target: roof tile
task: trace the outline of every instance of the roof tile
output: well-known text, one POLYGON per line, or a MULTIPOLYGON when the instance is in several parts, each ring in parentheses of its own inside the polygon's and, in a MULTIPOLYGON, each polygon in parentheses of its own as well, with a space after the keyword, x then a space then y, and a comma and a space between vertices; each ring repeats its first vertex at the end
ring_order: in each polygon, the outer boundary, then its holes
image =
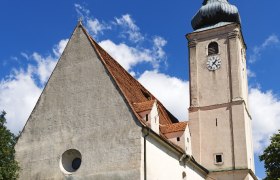
POLYGON ((184 121, 186 122, 181 122, 165 125, 161 126, 160 129, 163 134, 165 134, 175 132, 184 131, 186 127, 188 124, 188 122, 184 121))
POLYGON ((155 102, 155 100, 151 100, 147 101, 138 103, 133 103, 134 108, 137 113, 138 113, 150 110, 152 109, 153 105, 155 102))

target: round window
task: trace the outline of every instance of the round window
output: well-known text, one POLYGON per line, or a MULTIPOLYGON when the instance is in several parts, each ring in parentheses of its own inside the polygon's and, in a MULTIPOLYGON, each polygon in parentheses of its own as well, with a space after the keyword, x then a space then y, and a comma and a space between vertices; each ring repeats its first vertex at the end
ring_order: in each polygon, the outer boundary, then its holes
POLYGON ((80 167, 82 160, 82 158, 81 154, 78 150, 74 149, 70 149, 66 151, 62 154, 60 161, 60 167, 63 172, 67 174, 70 174, 78 170, 80 167))

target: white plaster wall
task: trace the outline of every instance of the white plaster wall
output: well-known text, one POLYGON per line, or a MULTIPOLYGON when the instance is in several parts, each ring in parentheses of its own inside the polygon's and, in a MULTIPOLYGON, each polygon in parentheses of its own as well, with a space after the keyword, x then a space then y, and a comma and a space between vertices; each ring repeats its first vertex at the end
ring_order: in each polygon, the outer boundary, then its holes
POLYGON ((165 135, 168 139, 168 140, 177 145, 183 149, 185 149, 185 140, 184 131, 180 131, 178 132, 174 132, 165 134, 165 135), (180 141, 177 141, 178 136, 180 139, 180 141))
POLYGON ((192 151, 191 140, 191 136, 189 126, 188 124, 187 126, 184 133, 185 146, 184 148, 186 149, 184 149, 186 152, 187 153, 185 154, 192 155, 192 151))
POLYGON ((151 122, 150 121, 151 117, 150 110, 146 111, 145 111, 138 113, 140 115, 144 122, 145 120, 146 122, 146 124, 150 127, 151 126, 151 122), (148 113, 148 121, 146 120, 146 116, 148 113))
MULTIPOLYGON (((147 180, 183 180, 182 175, 183 172, 185 172, 187 176, 184 180, 186 179, 189 180, 204 180, 205 178, 203 175, 198 172, 189 164, 185 165, 179 163, 180 155, 176 153, 172 150, 168 148, 152 137, 148 135, 147 140, 146 148, 147 164, 147 180)), ((144 141, 144 137, 143 140, 141 141, 144 141)), ((143 166, 143 161, 142 164, 143 166)))
POLYGON ((224 37, 218 37, 214 38, 204 39, 197 43, 196 50, 196 57, 191 57, 194 62, 196 60, 197 66, 190 70, 193 71, 197 71, 197 84, 198 86, 196 90, 198 95, 199 102, 198 106, 206 106, 225 103, 230 101, 230 93, 229 78, 228 59, 227 42, 224 37), (219 55, 222 63, 221 68, 213 72, 207 69, 208 52, 208 45, 212 42, 217 42, 219 45, 219 55))
POLYGON ((189 119, 195 124, 197 120, 199 124, 200 131, 196 131, 195 129, 191 129, 192 137, 201 137, 198 139, 192 139, 192 147, 194 147, 193 152, 195 159, 209 170, 221 170, 228 169, 232 168, 232 150, 231 135, 230 126, 229 113, 228 107, 222 107, 218 109, 202 110, 198 111, 199 119, 189 119), (215 165, 214 155, 218 153, 223 153, 223 159, 224 163, 221 165, 215 165), (215 123, 217 118, 217 124, 215 123))

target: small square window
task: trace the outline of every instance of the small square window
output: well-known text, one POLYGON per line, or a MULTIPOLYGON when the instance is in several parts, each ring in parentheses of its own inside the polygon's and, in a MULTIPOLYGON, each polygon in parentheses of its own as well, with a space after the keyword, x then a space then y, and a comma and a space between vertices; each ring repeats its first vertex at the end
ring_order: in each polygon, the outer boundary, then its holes
POLYGON ((180 141, 180 137, 177 137, 177 141, 180 141))
POLYGON ((215 154, 214 156, 215 160, 215 164, 223 164, 223 154, 215 154))

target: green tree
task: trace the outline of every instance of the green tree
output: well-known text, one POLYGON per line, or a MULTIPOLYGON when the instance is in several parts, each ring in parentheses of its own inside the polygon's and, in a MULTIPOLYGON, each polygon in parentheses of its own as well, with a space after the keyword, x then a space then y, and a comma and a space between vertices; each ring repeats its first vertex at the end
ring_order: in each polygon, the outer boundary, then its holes
POLYGON ((280 129, 277 134, 274 134, 271 138, 271 144, 264 150, 263 154, 258 157, 261 159, 259 160, 264 161, 267 177, 263 180, 280 180, 280 129))
POLYGON ((3 111, 0 114, 0 180, 13 180, 18 178, 19 166, 17 162, 15 160, 15 151, 14 147, 16 143, 16 136, 7 129, 6 124, 5 126, 6 122, 5 116, 7 112, 3 111))

